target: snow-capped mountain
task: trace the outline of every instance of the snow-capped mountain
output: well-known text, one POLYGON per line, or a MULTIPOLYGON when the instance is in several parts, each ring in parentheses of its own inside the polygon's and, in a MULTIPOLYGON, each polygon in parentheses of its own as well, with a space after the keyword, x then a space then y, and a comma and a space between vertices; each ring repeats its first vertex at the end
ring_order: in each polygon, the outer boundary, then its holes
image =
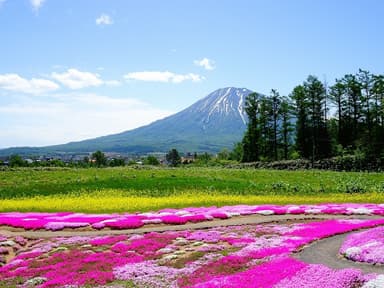
MULTIPOLYGON (((204 98, 183 111, 183 113, 195 113, 200 115, 202 123, 210 124, 214 124, 218 120, 231 120, 230 119, 236 122, 240 122, 240 119, 243 125, 246 125, 247 117, 244 108, 245 99, 248 94, 253 92, 245 88, 237 88, 229 87, 216 90, 204 98)), ((204 124, 203 127, 204 130, 204 124)))
POLYGON ((229 87, 216 90, 182 111, 168 117, 145 126, 117 134, 95 138, 78 142, 72 142, 67 144, 38 148, 46 151, 55 152, 89 152, 100 150, 107 152, 129 152, 133 153, 166 152, 173 148, 183 152, 217 152, 224 148, 232 149, 234 143, 242 139, 246 127, 247 117, 244 110, 245 98, 252 91, 245 88, 239 88, 229 87))

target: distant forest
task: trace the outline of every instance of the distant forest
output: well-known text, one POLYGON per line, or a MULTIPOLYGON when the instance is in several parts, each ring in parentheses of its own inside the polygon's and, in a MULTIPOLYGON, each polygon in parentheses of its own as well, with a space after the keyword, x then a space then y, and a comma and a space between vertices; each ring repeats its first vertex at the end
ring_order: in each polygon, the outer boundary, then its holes
POLYGON ((348 74, 340 79, 336 79, 335 83, 329 87, 314 76, 310 76, 300 85, 296 86, 289 96, 281 96, 274 88, 268 97, 253 93, 247 96, 245 108, 249 119, 248 126, 242 141, 234 148, 241 151, 241 162, 269 161, 276 161, 288 159, 307 159, 313 162, 334 157, 342 157, 363 163, 380 167, 384 167, 384 75, 376 75, 361 69, 355 74, 348 74))

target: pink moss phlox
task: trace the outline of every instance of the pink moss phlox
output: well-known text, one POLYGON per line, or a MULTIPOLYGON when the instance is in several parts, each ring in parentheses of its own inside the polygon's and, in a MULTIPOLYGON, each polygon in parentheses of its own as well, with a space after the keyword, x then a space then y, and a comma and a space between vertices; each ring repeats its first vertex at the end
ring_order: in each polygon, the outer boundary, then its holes
POLYGON ((260 250, 252 252, 249 253, 249 257, 250 257, 254 259, 260 259, 265 258, 270 256, 274 256, 283 254, 287 254, 292 251, 291 250, 289 247, 283 247, 272 247, 264 248, 260 250))
POLYGON ((220 219, 227 219, 229 218, 228 214, 223 212, 218 211, 216 212, 211 212, 210 215, 215 218, 220 219))
POLYGON ((188 219, 185 217, 183 217, 175 215, 165 215, 160 218, 162 221, 162 223, 167 224, 178 225, 182 225, 188 222, 188 219))
POLYGON ((44 252, 38 251, 34 252, 30 252, 24 253, 19 255, 14 258, 15 260, 18 259, 31 259, 36 258, 44 254, 42 253, 44 252))
POLYGON ((188 286, 186 287, 192 286, 198 283, 208 281, 214 277, 223 276, 223 275, 232 274, 246 269, 248 263, 250 259, 246 257, 244 257, 233 255, 229 255, 223 257, 218 260, 208 263, 195 270, 192 275, 189 275, 185 277, 179 278, 178 283, 181 287, 188 286))
MULTIPOLYGON (((232 275, 228 275, 213 277, 207 281, 203 282, 196 281, 197 283, 192 283, 185 286, 196 288, 239 288, 237 287, 248 288, 260 287, 267 288, 272 287, 280 281, 285 278, 293 276, 308 265, 292 258, 283 258, 270 261, 270 262, 255 266, 248 270, 232 275)), ((305 286, 296 286, 300 288, 305 286)))
POLYGON ((311 264, 300 271, 291 277, 288 277, 282 280, 273 287, 278 288, 295 288, 299 287, 314 288, 322 287, 323 288, 342 288, 361 287, 366 280, 365 276, 364 276, 360 270, 356 269, 346 269, 336 270, 332 269, 320 264, 311 264))
MULTIPOLYGON (((106 222, 104 224, 105 227, 109 227, 115 229, 135 229, 144 226, 144 224, 142 220, 138 217, 128 217, 130 218, 125 218, 114 221, 106 222)), ((95 227, 95 225, 92 226, 95 227)))
POLYGON ((150 259, 156 255, 156 251, 163 248, 172 243, 173 240, 177 237, 176 234, 164 234, 153 232, 147 234, 142 238, 132 240, 128 245, 127 250, 131 250, 141 255, 142 255, 148 259, 150 259))
POLYGON ((375 264, 384 264, 384 227, 377 227, 365 231, 353 233, 347 236, 346 240, 343 243, 339 251, 341 255, 342 254, 347 258, 354 261, 365 262, 375 264))
POLYGON ((89 223, 83 222, 49 222, 44 225, 44 228, 47 230, 55 231, 62 230, 65 228, 77 228, 89 226, 89 223))
POLYGON ((197 215, 192 215, 182 216, 182 217, 187 219, 187 222, 198 223, 196 222, 201 222, 209 220, 212 220, 211 216, 209 216, 201 214, 195 214, 197 215))
POLYGON ((119 242, 115 244, 111 247, 111 251, 113 251, 113 252, 122 254, 127 252, 128 250, 129 252, 130 246, 123 242, 119 242))
POLYGON ((157 265, 154 261, 145 261, 138 263, 134 263, 115 268, 113 272, 116 279, 121 280, 128 281, 132 281, 138 287, 157 287, 162 288, 171 287, 175 287, 176 278, 181 276, 185 269, 178 269, 170 267, 157 265))
POLYGON ((379 219, 375 220, 331 220, 316 222, 300 224, 296 224, 296 229, 283 234, 283 235, 288 236, 288 235, 304 237, 305 238, 310 238, 312 241, 315 240, 326 237, 347 232, 356 229, 368 227, 373 227, 384 223, 384 219, 379 219))
POLYGON ((18 228, 22 228, 28 230, 33 230, 44 229, 45 224, 49 222, 43 219, 31 218, 27 217, 24 219, 20 218, 4 217, 0 217, 0 225, 10 226, 11 227, 18 228))
POLYGON ((129 238, 125 235, 120 235, 118 236, 104 236, 95 238, 89 241, 89 245, 90 244, 94 246, 97 246, 112 245, 118 242, 127 240, 129 238))
POLYGON ((223 240, 220 233, 217 231, 209 231, 199 230, 192 232, 188 237, 187 235, 187 240, 198 241, 203 241, 209 243, 217 243, 218 241, 223 240))
POLYGON ((27 243, 27 239, 23 238, 25 237, 20 236, 16 236, 14 239, 15 242, 22 246, 25 246, 27 243))
POLYGON ((221 237, 221 240, 226 242, 232 245, 244 244, 249 243, 255 242, 255 239, 251 238, 233 237, 221 237))
POLYGON ((0 213, 0 226, 2 225, 31 230, 43 229, 58 230, 66 228, 76 228, 90 225, 95 229, 101 229, 107 227, 115 229, 131 229, 138 228, 146 224, 156 223, 173 224, 184 224, 188 222, 197 222, 210 220, 214 218, 225 219, 233 216, 259 214, 263 215, 300 214, 326 214, 337 215, 335 214, 356 215, 384 215, 384 204, 363 204, 345 203, 343 204, 298 205, 241 205, 217 207, 192 207, 180 209, 163 209, 157 212, 152 212, 132 214, 90 214, 63 212, 64 213, 22 213, 18 212, 0 213))

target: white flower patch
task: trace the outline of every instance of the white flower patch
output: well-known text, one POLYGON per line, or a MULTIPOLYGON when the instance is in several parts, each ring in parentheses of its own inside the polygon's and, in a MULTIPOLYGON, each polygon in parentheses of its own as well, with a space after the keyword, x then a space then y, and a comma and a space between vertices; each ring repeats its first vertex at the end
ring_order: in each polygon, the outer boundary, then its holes
POLYGON ((171 253, 175 250, 174 249, 167 247, 165 247, 160 249, 156 252, 166 254, 171 253))
POLYGON ((103 224, 107 223, 116 222, 120 219, 107 219, 99 222, 97 222, 103 224))
POLYGON ((230 217, 236 216, 240 216, 241 214, 238 212, 227 212, 226 214, 230 217))
POLYGON ((12 240, 8 240, 0 242, 0 246, 14 246, 17 244, 12 240))
POLYGON ((193 215, 189 212, 184 210, 180 210, 176 212, 175 215, 182 216, 189 215, 193 215))
POLYGON ((322 210, 321 209, 311 208, 310 209, 306 209, 305 212, 305 214, 321 214, 322 212, 322 210))
POLYGON ((161 259, 168 261, 170 261, 178 258, 178 256, 174 254, 170 254, 170 255, 165 256, 161 259))
POLYGON ((352 256, 357 255, 361 252, 361 248, 359 247, 350 247, 346 249, 345 252, 346 256, 349 257, 354 257, 352 256))
POLYGON ((190 213, 186 214, 179 215, 177 216, 183 217, 187 217, 196 216, 194 214, 190 213))
POLYGON ((42 284, 47 281, 47 278, 43 277, 37 277, 30 279, 25 282, 25 284, 27 287, 30 286, 36 286, 40 284, 42 284))
POLYGON ((347 208, 347 215, 348 213, 349 215, 348 211, 349 212, 352 214, 364 215, 368 215, 372 214, 373 211, 372 210, 365 207, 362 207, 358 208, 347 208))
POLYGON ((256 214, 265 215, 273 215, 274 213, 274 211, 272 210, 259 210, 261 211, 256 211, 256 214))
POLYGON ((380 288, 384 287, 384 275, 378 275, 377 277, 369 281, 362 286, 362 288, 380 288))
POLYGON ((158 218, 153 218, 155 219, 145 219, 141 221, 145 224, 158 224, 162 223, 162 220, 158 218))

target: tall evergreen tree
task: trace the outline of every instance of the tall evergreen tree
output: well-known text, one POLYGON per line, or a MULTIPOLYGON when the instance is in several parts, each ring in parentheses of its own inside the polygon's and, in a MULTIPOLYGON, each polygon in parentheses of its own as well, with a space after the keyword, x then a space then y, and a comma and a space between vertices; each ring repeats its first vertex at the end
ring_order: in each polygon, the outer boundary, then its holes
POLYGON ((373 146, 374 152, 377 158, 384 159, 384 75, 373 75, 374 82, 372 91, 373 93, 374 102, 373 117, 374 124, 373 133, 373 146))
POLYGON ((289 147, 290 149, 291 141, 291 135, 294 129, 293 129, 291 121, 292 117, 293 109, 291 102, 287 97, 282 97, 280 110, 281 120, 281 127, 280 136, 283 153, 283 159, 288 159, 289 147))
POLYGON ((374 75, 367 71, 361 69, 355 74, 346 74, 342 79, 336 79, 335 84, 331 86, 329 96, 325 85, 314 76, 309 76, 303 84, 294 88, 289 98, 281 97, 275 89, 271 91, 270 97, 259 97, 256 93, 250 94, 246 102, 246 109, 249 119, 247 130, 241 144, 243 149, 242 161, 272 160, 287 159, 289 153, 290 145, 293 144, 301 158, 315 160, 333 156, 334 151, 365 156, 365 162, 384 165, 384 75, 374 75), (295 137, 292 137, 292 131, 291 118, 293 114, 296 118, 295 137), (328 118, 328 109, 336 112, 334 117, 328 118), (327 103, 328 98, 331 102, 327 103))
POLYGON ((300 85, 294 88, 292 92, 291 97, 295 103, 297 121, 296 122, 296 148, 301 158, 309 158, 311 154, 311 148, 309 138, 310 140, 310 133, 308 120, 309 122, 308 107, 309 103, 306 97, 304 86, 300 85))
POLYGON ((243 149, 242 162, 250 162, 259 160, 259 146, 258 148, 260 137, 260 132, 258 120, 259 106, 259 95, 256 93, 251 93, 246 97, 245 108, 248 118, 248 125, 243 140, 242 139, 243 149))
POLYGON ((362 125, 363 131, 361 131, 363 138, 362 144, 364 148, 365 152, 368 157, 374 158, 374 145, 372 137, 373 130, 372 111, 373 107, 372 106, 373 102, 372 101, 372 94, 374 82, 373 75, 369 72, 365 70, 359 69, 357 76, 360 85, 361 91, 362 117, 363 115, 362 121, 363 121, 362 125))
POLYGON ((278 128, 278 123, 280 119, 281 105, 281 99, 279 93, 274 89, 271 90, 271 95, 270 99, 271 103, 272 125, 273 129, 272 130, 272 144, 273 156, 273 160, 276 161, 278 160, 278 149, 279 145, 278 136, 279 132, 278 128))
POLYGON ((272 159, 273 143, 273 130, 271 118, 272 114, 272 104, 270 98, 264 97, 259 100, 260 104, 259 105, 258 120, 259 130, 260 136, 258 140, 258 143, 260 158, 264 160, 268 160, 268 161, 272 159))
POLYGON ((356 76, 351 74, 346 74, 342 80, 345 86, 346 90, 346 104, 344 108, 346 110, 343 112, 344 116, 344 122, 346 126, 347 131, 351 131, 349 135, 343 135, 347 138, 344 140, 347 146, 352 150, 356 149, 359 145, 358 136, 361 132, 361 127, 360 123, 361 119, 361 89, 360 85, 356 76))
POLYGON ((311 141, 312 153, 311 157, 312 161, 328 157, 331 155, 331 143, 329 135, 326 124, 326 94, 325 88, 322 82, 319 81, 317 77, 310 75, 304 83, 305 96, 308 102, 309 119, 311 135, 311 141))
POLYGON ((345 129, 346 125, 343 112, 345 110, 344 107, 345 103, 344 98, 346 88, 344 84, 341 80, 336 79, 336 83, 330 88, 330 98, 332 103, 336 106, 337 120, 337 143, 342 145, 342 148, 346 146, 345 140, 344 142, 346 132, 347 133, 349 133, 349 131, 345 129))

